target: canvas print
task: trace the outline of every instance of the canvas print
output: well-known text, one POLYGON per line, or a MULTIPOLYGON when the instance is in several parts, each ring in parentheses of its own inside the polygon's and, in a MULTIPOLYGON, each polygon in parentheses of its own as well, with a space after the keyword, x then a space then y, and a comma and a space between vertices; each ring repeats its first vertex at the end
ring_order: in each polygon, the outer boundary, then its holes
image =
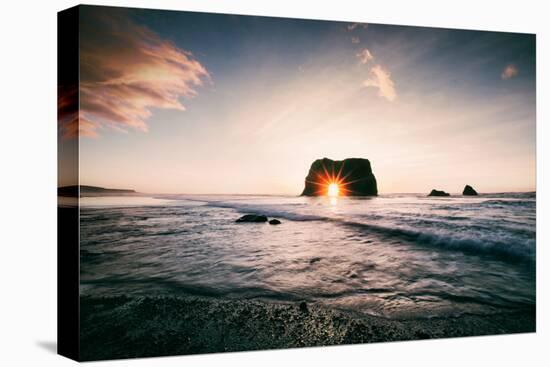
POLYGON ((257 350, 534 332, 536 303, 536 141, 535 35, 500 32, 158 10, 81 6, 59 13, 59 254, 60 350, 75 359, 89 360, 257 350))

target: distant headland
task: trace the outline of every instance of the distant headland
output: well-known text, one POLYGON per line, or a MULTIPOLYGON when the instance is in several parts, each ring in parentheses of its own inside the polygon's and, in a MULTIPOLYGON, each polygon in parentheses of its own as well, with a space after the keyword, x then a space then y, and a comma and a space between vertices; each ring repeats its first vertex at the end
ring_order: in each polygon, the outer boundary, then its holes
POLYGON ((94 196, 113 195, 136 194, 136 190, 126 189, 117 189, 98 187, 94 186, 80 185, 72 185, 70 186, 63 186, 58 188, 58 196, 69 197, 77 197, 79 193, 79 187, 80 189, 80 196, 94 196))

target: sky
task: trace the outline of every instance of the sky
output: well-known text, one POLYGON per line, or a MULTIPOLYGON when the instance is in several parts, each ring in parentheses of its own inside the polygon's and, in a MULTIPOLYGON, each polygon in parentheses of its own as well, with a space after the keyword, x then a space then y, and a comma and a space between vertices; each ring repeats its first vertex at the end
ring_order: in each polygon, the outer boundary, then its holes
POLYGON ((80 119, 59 125, 60 141, 80 140, 80 184, 129 189, 152 193, 228 194, 300 194, 311 162, 319 158, 342 159, 356 157, 369 159, 378 182, 379 193, 427 193, 434 188, 456 193, 469 183, 479 192, 535 191, 536 177, 535 35, 457 30, 360 23, 82 6, 80 18, 80 119))

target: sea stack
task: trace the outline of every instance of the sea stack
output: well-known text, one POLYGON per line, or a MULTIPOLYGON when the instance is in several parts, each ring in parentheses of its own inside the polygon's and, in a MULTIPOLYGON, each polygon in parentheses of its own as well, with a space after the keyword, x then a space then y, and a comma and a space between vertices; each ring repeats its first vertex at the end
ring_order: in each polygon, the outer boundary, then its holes
POLYGON ((372 171, 370 161, 362 158, 350 158, 339 161, 324 158, 315 160, 311 165, 309 172, 305 180, 305 186, 301 196, 322 196, 328 194, 330 185, 337 185, 338 189, 338 195, 347 196, 376 196, 378 192, 376 179, 372 171))
POLYGON ((477 196, 478 194, 474 188, 472 186, 468 185, 467 184, 464 188, 463 193, 461 193, 465 196, 477 196))
POLYGON ((450 194, 444 191, 433 189, 429 194, 428 196, 432 196, 445 197, 450 196, 450 194))

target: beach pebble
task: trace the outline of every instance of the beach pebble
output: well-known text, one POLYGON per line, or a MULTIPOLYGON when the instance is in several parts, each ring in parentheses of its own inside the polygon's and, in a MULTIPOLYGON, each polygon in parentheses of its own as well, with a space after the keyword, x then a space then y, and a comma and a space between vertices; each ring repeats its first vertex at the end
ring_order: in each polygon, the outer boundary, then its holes
POLYGON ((269 219, 269 224, 274 225, 275 225, 282 224, 280 223, 282 222, 277 219, 271 219, 270 221, 269 219))

